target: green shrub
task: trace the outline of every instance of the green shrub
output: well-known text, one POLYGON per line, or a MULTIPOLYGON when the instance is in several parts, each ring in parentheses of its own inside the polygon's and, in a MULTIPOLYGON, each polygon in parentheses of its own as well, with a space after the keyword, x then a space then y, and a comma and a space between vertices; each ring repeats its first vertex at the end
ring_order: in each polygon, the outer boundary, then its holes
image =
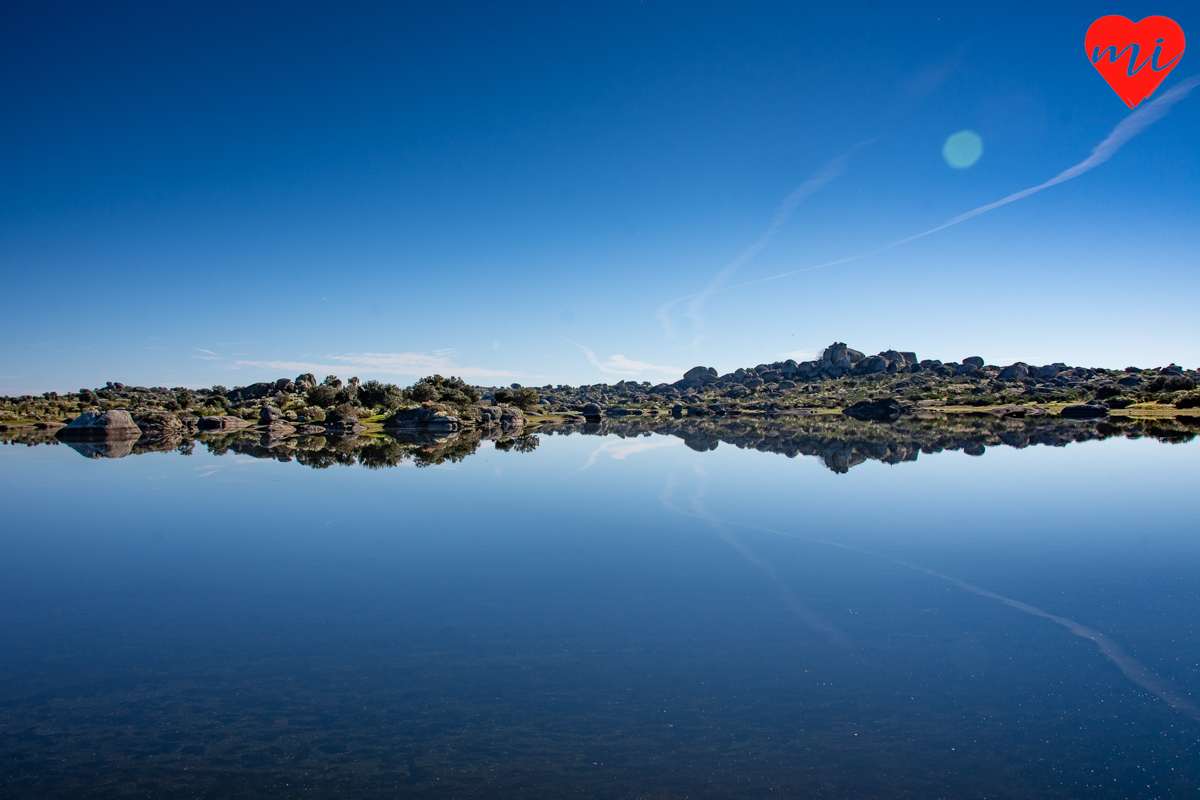
POLYGON ((361 386, 358 391, 358 399, 363 405, 373 408, 380 408, 386 411, 394 410, 404 403, 404 393, 401 388, 393 384, 384 384, 374 380, 370 380, 361 386))
POLYGON ((457 406, 462 408, 479 402, 480 396, 477 390, 460 379, 455 377, 445 378, 439 375, 433 375, 419 380, 405 392, 406 398, 419 403, 430 402, 439 402, 457 406))
POLYGON ((306 396, 306 401, 309 406, 315 406, 323 408, 327 408, 335 405, 337 395, 338 391, 332 387, 324 384, 315 387, 309 390, 306 396))
POLYGON ((344 402, 339 404, 328 412, 326 416, 327 421, 337 422, 349 418, 358 418, 361 412, 359 408, 353 404, 348 402, 344 402))
POLYGON ((536 390, 530 387, 523 387, 513 391, 514 398, 512 404, 526 411, 529 411, 539 406, 540 398, 536 390))

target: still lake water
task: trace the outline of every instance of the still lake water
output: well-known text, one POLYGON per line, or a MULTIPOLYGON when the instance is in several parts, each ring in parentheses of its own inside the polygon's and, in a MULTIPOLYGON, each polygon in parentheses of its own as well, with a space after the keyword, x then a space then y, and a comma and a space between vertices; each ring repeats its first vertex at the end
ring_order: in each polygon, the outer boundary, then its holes
POLYGON ((1197 516, 1200 441, 1178 444, 1117 438, 1058 447, 989 448, 983 458, 948 451, 894 466, 870 461, 838 475, 816 460, 722 446, 698 453, 674 436, 543 436, 533 453, 483 446, 466 460, 423 468, 308 467, 229 452, 152 453, 117 459, 88 459, 66 446, 0 446, 4 509, 0 552, 0 797, 807 797, 1200 797, 1200 527, 1197 516))

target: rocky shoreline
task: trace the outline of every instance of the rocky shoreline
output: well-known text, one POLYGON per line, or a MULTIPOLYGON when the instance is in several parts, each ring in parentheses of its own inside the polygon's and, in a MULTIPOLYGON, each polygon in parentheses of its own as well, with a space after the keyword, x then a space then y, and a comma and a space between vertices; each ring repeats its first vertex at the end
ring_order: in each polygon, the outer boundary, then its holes
POLYGON ((912 352, 890 350, 869 356, 837 341, 813 361, 783 361, 743 368, 721 375, 711 367, 696 366, 673 383, 620 382, 579 386, 473 387, 458 379, 429 376, 407 388, 330 376, 319 382, 312 373, 232 389, 216 386, 206 389, 132 387, 117 383, 75 393, 0 398, 0 431, 32 429, 55 430, 62 440, 180 439, 249 430, 272 439, 319 436, 346 438, 368 433, 423 431, 446 434, 464 431, 512 431, 528 427, 567 426, 625 419, 658 418, 657 427, 684 418, 744 419, 833 415, 885 426, 932 413, 948 416, 985 412, 1000 418, 1092 419, 1191 416, 1200 405, 1200 373, 1176 366, 1118 369, 1074 367, 1062 363, 990 365, 978 356, 951 363, 919 358, 912 352))

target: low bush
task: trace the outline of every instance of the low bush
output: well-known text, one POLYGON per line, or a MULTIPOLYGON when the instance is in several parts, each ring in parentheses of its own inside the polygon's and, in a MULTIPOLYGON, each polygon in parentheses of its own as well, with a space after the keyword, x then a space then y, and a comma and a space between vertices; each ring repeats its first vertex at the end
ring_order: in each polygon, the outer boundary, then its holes
POLYGON ((327 385, 319 385, 309 390, 306 396, 306 401, 309 406, 314 406, 322 408, 328 408, 334 405, 337 397, 338 391, 332 387, 327 385))
POLYGON ((380 409, 386 412, 394 410, 401 406, 405 401, 404 392, 401 388, 393 384, 384 384, 371 379, 360 387, 358 393, 359 402, 368 407, 380 409))
POLYGON ((445 378, 437 374, 420 379, 404 393, 406 399, 419 403, 430 402, 438 402, 453 405, 462 408, 479 402, 480 396, 477 390, 457 377, 445 378))

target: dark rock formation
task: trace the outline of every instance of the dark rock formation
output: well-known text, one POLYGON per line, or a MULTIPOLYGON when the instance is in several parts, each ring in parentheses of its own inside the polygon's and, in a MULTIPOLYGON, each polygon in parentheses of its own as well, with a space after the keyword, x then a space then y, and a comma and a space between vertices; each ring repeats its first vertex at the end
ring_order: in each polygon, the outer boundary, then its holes
POLYGON ((882 399, 864 400, 854 404, 844 410, 843 414, 862 421, 881 421, 892 422, 899 418, 903 410, 899 402, 891 398, 880 398, 882 399))
MULTIPOLYGON (((325 425, 324 430, 327 435, 343 437, 354 436, 361 432, 366 430, 366 426, 361 424, 355 417, 347 416, 325 425)), ((284 425, 279 427, 291 429, 291 426, 284 425)), ((451 417, 455 423, 457 423, 457 419, 451 417)))
POLYGON ((459 430, 461 426, 460 420, 452 414, 445 406, 437 404, 427 404, 420 407, 405 409, 401 410, 385 421, 384 427, 396 429, 424 429, 432 431, 451 432, 459 430))
POLYGON ((710 367, 697 366, 684 373, 683 380, 690 380, 699 381, 707 383, 715 381, 718 375, 715 369, 710 367))
POLYGON ((258 400, 271 396, 277 392, 276 386, 274 382, 259 382, 246 387, 236 388, 227 392, 225 396, 233 403, 243 402, 249 400, 258 400))
POLYGON ((1030 373, 1028 365, 1019 362, 1002 369, 999 374, 998 379, 1006 381, 1020 381, 1029 377, 1030 373))
POLYGON ((1108 415, 1108 408, 1102 405, 1081 404, 1068 406, 1062 409, 1060 416, 1072 419, 1090 419, 1104 417, 1108 415))
POLYGON ((473 406, 468 409, 468 415, 482 427, 491 427, 498 426, 502 428, 522 427, 527 423, 522 410, 513 407, 483 406, 473 406))

